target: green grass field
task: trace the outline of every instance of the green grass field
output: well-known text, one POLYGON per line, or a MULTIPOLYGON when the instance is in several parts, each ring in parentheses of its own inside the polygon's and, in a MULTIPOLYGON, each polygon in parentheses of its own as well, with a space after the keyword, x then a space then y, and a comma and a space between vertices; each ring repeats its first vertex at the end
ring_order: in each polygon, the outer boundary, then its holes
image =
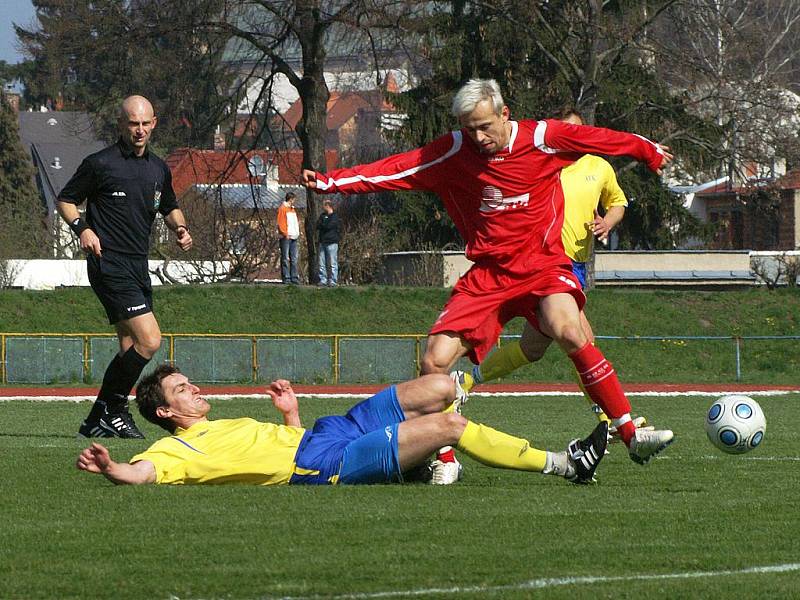
MULTIPOLYGON (((83 443, 72 437, 89 404, 26 402, 0 402, 0 467, 4 473, 0 501, 0 598, 365 598, 797 598, 800 588, 800 498, 800 462, 796 426, 800 395, 759 398, 769 423, 762 447, 746 456, 724 456, 707 442, 702 424, 710 398, 632 398, 635 409, 657 424, 674 428, 678 441, 662 456, 643 468, 631 462, 617 444, 600 468, 600 484, 582 488, 542 475, 488 469, 465 458, 465 477, 459 484, 443 488, 419 484, 360 487, 115 487, 101 477, 76 471, 72 465, 83 443), (758 572, 758 568, 788 565, 783 572, 758 572)), ((569 438, 587 433, 595 424, 582 399, 528 398, 473 398, 464 411, 470 417, 529 439, 537 446, 562 450, 569 438)), ((275 411, 260 400, 219 401, 211 416, 276 419, 275 411)), ((306 425, 318 416, 344 411, 353 400, 303 399, 301 407, 306 425)), ((148 442, 112 440, 109 444, 116 459, 127 459, 148 442)), ((144 424, 150 440, 160 435, 154 427, 144 424)))

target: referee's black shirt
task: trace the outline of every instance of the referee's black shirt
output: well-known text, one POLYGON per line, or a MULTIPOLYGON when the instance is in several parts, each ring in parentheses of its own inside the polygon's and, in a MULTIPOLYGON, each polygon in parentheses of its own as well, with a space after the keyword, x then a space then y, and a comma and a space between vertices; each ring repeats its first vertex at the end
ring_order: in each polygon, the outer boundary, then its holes
POLYGON ((87 223, 100 239, 101 249, 132 255, 147 257, 151 229, 157 211, 165 216, 178 207, 172 184, 171 172, 165 162, 147 149, 142 157, 138 157, 120 139, 117 143, 86 157, 58 196, 60 200, 78 205, 87 200, 87 223))

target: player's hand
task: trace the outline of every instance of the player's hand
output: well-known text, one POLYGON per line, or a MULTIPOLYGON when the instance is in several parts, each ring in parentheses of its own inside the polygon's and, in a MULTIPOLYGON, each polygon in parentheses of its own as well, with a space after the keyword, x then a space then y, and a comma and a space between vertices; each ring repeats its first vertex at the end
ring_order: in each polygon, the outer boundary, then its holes
POLYGON ((84 229, 81 233, 79 239, 80 246, 83 251, 87 253, 91 252, 91 253, 100 258, 101 254, 101 245, 98 237, 92 229, 84 229))
POLYGON ((659 144, 655 144, 659 149, 662 156, 662 162, 659 168, 655 171, 659 176, 663 174, 663 167, 670 163, 674 159, 674 155, 669 152, 670 147, 665 145, 659 144))
POLYGON ((280 379, 272 382, 266 391, 271 398, 274 406, 278 410, 283 414, 285 425, 300 427, 301 424, 299 416, 298 401, 289 381, 284 379, 280 379))
POLYGON ((601 217, 596 209, 594 211, 594 219, 589 225, 590 229, 598 241, 604 244, 608 244, 608 239, 611 229, 605 219, 601 217))
POLYGON ((102 474, 107 472, 113 463, 110 457, 108 450, 101 444, 93 442, 90 447, 82 451, 77 460, 76 465, 78 469, 93 473, 102 474))
POLYGON ((192 246, 192 238, 190 233, 188 229, 184 226, 179 226, 176 231, 177 243, 182 251, 187 252, 192 246))
POLYGON ((317 189, 316 176, 316 172, 313 170, 303 169, 301 177, 301 184, 309 189, 317 189))

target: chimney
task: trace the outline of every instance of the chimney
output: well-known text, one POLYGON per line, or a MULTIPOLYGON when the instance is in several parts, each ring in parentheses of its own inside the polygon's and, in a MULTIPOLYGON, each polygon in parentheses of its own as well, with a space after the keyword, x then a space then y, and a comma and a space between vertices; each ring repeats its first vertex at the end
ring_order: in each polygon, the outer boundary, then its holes
POLYGON ((56 156, 55 156, 51 165, 52 168, 57 170, 62 168, 62 166, 60 162, 60 157, 56 156))
POLYGON ((219 124, 217 125, 213 140, 213 149, 216 151, 224 151, 226 144, 225 136, 221 133, 219 124))

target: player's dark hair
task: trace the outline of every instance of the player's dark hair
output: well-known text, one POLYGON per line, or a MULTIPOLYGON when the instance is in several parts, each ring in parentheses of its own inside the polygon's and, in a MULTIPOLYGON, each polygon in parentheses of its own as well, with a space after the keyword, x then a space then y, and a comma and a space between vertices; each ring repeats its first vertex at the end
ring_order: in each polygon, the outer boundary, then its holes
POLYGON ((157 407, 168 405, 161 384, 163 379, 181 371, 176 367, 165 363, 160 365, 150 374, 142 379, 136 389, 136 401, 140 414, 148 421, 163 428, 173 434, 177 426, 169 419, 159 417, 156 412, 157 407))
POLYGON ((567 105, 560 109, 556 117, 559 120, 564 120, 571 116, 577 116, 582 122, 586 122, 582 114, 575 106, 567 105))

